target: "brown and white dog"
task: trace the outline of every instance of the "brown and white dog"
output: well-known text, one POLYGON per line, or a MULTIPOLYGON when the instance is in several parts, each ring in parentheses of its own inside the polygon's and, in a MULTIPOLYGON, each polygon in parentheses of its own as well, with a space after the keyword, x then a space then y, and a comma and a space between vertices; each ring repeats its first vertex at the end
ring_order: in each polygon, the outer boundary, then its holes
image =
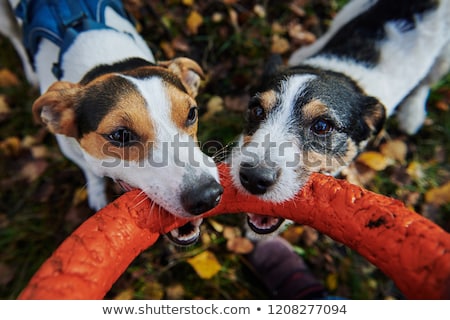
MULTIPOLYGON (((289 61, 289 66, 280 70, 268 79, 260 91, 254 95, 249 104, 247 126, 230 158, 234 183, 241 191, 257 195, 267 201, 282 202, 292 198, 308 179, 312 171, 334 175, 350 163, 383 126, 386 118, 397 112, 400 128, 413 135, 423 124, 426 114, 425 107, 431 84, 448 72, 450 59, 450 0, 352 0, 339 12, 328 32, 312 45, 294 52, 289 61)), ((259 234, 270 233, 280 228, 282 220, 250 214, 248 218, 250 229, 259 234)))
MULTIPOLYGON (((94 210, 100 210, 107 202, 104 177, 112 178, 126 188, 138 188, 160 205, 177 216, 189 218, 199 215, 217 205, 223 190, 219 182, 218 172, 213 160, 203 154, 197 144, 196 138, 198 117, 198 109, 195 99, 203 73, 198 64, 188 58, 179 58, 169 62, 157 63, 145 42, 137 32, 119 0, 57 1, 53 0, 25 0, 16 5, 23 33, 24 42, 34 65, 42 94, 33 104, 33 113, 56 137, 62 152, 82 169, 86 178, 89 204, 94 210)), ((180 244, 190 244, 198 238, 200 219, 172 232, 170 237, 180 244)), ((2 0, 2 7, 6 7, 6 0, 2 0)))

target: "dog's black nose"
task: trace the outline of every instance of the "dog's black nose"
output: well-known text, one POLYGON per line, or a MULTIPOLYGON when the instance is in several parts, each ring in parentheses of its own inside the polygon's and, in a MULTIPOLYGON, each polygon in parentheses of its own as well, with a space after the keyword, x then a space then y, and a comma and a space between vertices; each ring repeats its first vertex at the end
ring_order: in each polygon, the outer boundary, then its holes
POLYGON ((249 163, 242 163, 241 165, 239 174, 241 183, 250 193, 255 194, 262 194, 266 193, 269 188, 275 184, 279 176, 279 168, 265 166, 260 164, 256 165, 249 163))
POLYGON ((198 215, 207 211, 215 207, 220 201, 221 196, 223 192, 223 188, 214 178, 210 177, 200 178, 198 183, 194 183, 190 186, 182 193, 181 198, 181 202, 185 210, 189 213, 193 215, 198 215))

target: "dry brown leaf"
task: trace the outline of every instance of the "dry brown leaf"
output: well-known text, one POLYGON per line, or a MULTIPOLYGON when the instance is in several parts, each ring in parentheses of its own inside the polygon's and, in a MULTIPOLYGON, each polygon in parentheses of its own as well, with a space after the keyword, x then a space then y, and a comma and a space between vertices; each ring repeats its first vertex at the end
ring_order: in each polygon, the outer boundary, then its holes
POLYGON ((300 17, 304 17, 306 14, 305 10, 303 9, 303 5, 299 5, 301 4, 294 2, 289 5, 289 9, 296 15, 300 17))
POLYGON ((49 165, 47 161, 40 159, 32 161, 31 161, 25 164, 22 168, 20 172, 20 177, 25 179, 29 181, 27 182, 32 182, 39 178, 45 171, 49 165))
POLYGON ((272 36, 271 43, 271 53, 276 54, 283 54, 287 52, 290 48, 290 46, 289 42, 286 38, 282 37, 277 34, 275 34, 272 36))
POLYGON ((204 121, 208 120, 217 113, 223 110, 224 108, 224 100, 219 96, 213 96, 207 103, 207 110, 202 116, 202 121, 204 121))
POLYGON ((234 253, 241 254, 247 254, 251 252, 253 250, 254 246, 252 242, 247 238, 243 237, 235 237, 233 238, 228 240, 227 243, 227 249, 232 252, 234 253))
POLYGON ((239 228, 235 227, 226 226, 223 231, 223 237, 228 240, 233 239, 233 238, 241 236, 241 232, 239 228))
POLYGON ((373 180, 376 175, 376 171, 370 168, 363 164, 359 163, 355 161, 351 163, 348 167, 344 168, 341 172, 345 179, 351 183, 363 187, 369 184, 373 180))
POLYGON ((446 111, 445 112, 450 110, 449 104, 446 102, 442 100, 441 100, 437 102, 436 101, 435 107, 436 105, 436 108, 442 111, 446 111))
POLYGON ((286 28, 278 22, 273 22, 271 26, 271 30, 273 34, 282 34, 286 32, 286 28))
POLYGON ((407 152, 407 146, 405 142, 400 140, 389 140, 389 141, 385 143, 380 146, 380 151, 383 155, 387 157, 395 160, 401 163, 404 163, 406 158, 407 152))
POLYGON ((179 283, 177 284, 171 285, 166 288, 166 295, 167 299, 174 300, 184 299, 183 298, 185 294, 185 290, 184 287, 180 284, 179 283))
POLYGON ((288 33, 292 40, 297 44, 303 45, 307 45, 312 43, 316 41, 316 36, 310 32, 304 29, 304 27, 300 24, 295 22, 288 24, 288 33))
POLYGON ((180 36, 176 36, 171 42, 173 49, 184 52, 189 52, 190 48, 188 43, 185 38, 184 38, 180 36))
POLYGON ((425 195, 425 201, 428 203, 433 204, 439 206, 448 203, 450 203, 450 182, 447 182, 447 183, 437 188, 432 189, 426 192, 425 195))
POLYGON ((379 152, 373 151, 368 151, 361 154, 360 154, 356 161, 365 165, 374 170, 379 171, 383 170, 390 165, 393 164, 393 160, 385 156, 379 152))
POLYGON ((250 97, 247 93, 242 95, 236 96, 226 96, 224 99, 224 104, 226 108, 227 109, 232 111, 243 112, 247 109, 247 106, 250 99, 250 97))
POLYGON ((206 245, 206 247, 210 245, 212 241, 212 238, 210 234, 206 232, 207 233, 203 232, 200 235, 201 242, 205 247, 206 245))
POLYGON ((47 158, 49 157, 49 153, 48 148, 44 145, 38 145, 30 148, 31 153, 34 159, 40 159, 47 158))
POLYGON ((0 87, 7 87, 16 86, 20 84, 20 82, 16 75, 9 70, 4 68, 2 69, 0 69, 0 87))
POLYGON ((302 236, 303 243, 304 243, 306 247, 310 247, 314 245, 317 241, 319 237, 319 235, 318 231, 313 228, 308 226, 304 226, 302 236))
POLYGON ((300 239, 304 229, 303 230, 303 226, 298 225, 294 225, 286 229, 282 234, 283 238, 285 238, 288 242, 293 244, 298 242, 300 239))
POLYGON ((172 45, 172 44, 167 41, 161 41, 160 43, 160 47, 163 51, 167 59, 172 59, 175 57, 176 53, 172 45))
POLYGON ((203 18, 197 11, 193 10, 189 15, 186 22, 188 30, 189 30, 190 34, 194 34, 194 35, 198 33, 198 29, 203 23, 203 18))
POLYGON ((146 299, 155 300, 161 300, 164 296, 164 290, 162 285, 156 281, 150 281, 145 284, 143 289, 142 291, 144 294, 146 299))
POLYGON ((19 138, 14 136, 10 137, 9 137, 2 141, 0 141, 0 150, 4 155, 9 156, 17 156, 19 153, 21 149, 21 142, 19 138))
POLYGON ((0 121, 1 121, 8 117, 11 113, 11 109, 8 103, 5 95, 0 95, 0 121))
POLYGON ((187 262, 193 267, 195 271, 199 276, 200 278, 205 279, 211 279, 215 275, 221 270, 221 266, 213 252, 207 250, 197 255, 192 258, 187 259, 187 262))
POLYGON ((238 13, 233 9, 231 8, 228 10, 229 12, 230 21, 233 27, 236 31, 239 31, 239 18, 238 13))
POLYGON ((253 8, 254 13, 260 18, 265 18, 266 16, 266 11, 264 7, 265 6, 259 5, 261 4, 256 4, 253 8))

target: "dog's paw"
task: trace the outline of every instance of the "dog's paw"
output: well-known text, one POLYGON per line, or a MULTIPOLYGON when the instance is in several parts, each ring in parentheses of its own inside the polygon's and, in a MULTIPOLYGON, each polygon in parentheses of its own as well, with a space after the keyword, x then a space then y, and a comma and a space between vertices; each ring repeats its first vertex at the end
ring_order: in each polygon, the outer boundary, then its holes
POLYGON ((397 117, 400 129, 408 134, 412 135, 416 133, 422 126, 425 121, 426 117, 426 103, 429 95, 430 89, 427 85, 423 85, 416 88, 402 103, 397 113, 397 117))

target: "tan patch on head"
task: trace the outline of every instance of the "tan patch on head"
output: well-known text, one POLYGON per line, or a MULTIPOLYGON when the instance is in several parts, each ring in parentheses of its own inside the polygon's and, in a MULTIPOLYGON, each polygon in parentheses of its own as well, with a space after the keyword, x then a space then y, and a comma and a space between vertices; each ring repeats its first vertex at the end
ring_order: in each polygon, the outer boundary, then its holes
POLYGON ((247 135, 243 137, 243 144, 244 146, 251 142, 252 140, 252 136, 248 135, 247 135))
POLYGON ((365 121, 371 130, 376 133, 380 130, 384 122, 386 116, 385 111, 385 107, 381 104, 379 103, 377 104, 371 108, 371 112, 370 113, 365 115, 364 118, 365 121))
POLYGON ((268 90, 270 91, 266 91, 259 94, 259 98, 261 105, 264 109, 267 114, 275 105, 277 101, 277 95, 275 91, 273 90, 268 90))
POLYGON ((113 157, 129 161, 139 161, 145 159, 149 154, 155 140, 155 130, 146 107, 144 98, 137 91, 131 91, 126 94, 121 96, 117 103, 99 124, 97 130, 84 135, 80 140, 81 146, 90 154, 96 158, 103 159, 113 157), (129 146, 119 147, 112 144, 104 136, 112 133, 121 128, 125 128, 130 130, 140 138, 137 142, 129 146))
POLYGON ((194 123, 190 124, 188 122, 188 117, 190 109, 197 106, 195 100, 186 93, 181 91, 177 88, 170 85, 166 86, 171 108, 170 112, 171 118, 173 122, 179 129, 195 139, 196 141, 196 137, 198 125, 198 115, 196 116, 197 118, 194 123))
POLYGON ((317 99, 308 103, 303 106, 301 111, 304 118, 310 121, 322 116, 327 113, 328 109, 326 105, 321 102, 321 101, 317 99))
POLYGON ((303 166, 307 166, 306 170, 312 172, 318 172, 332 174, 336 173, 344 167, 348 166, 355 158, 358 154, 358 149, 355 143, 349 138, 347 141, 347 149, 344 155, 329 155, 320 153, 316 151, 309 151, 305 153, 306 159, 303 160, 303 166))

